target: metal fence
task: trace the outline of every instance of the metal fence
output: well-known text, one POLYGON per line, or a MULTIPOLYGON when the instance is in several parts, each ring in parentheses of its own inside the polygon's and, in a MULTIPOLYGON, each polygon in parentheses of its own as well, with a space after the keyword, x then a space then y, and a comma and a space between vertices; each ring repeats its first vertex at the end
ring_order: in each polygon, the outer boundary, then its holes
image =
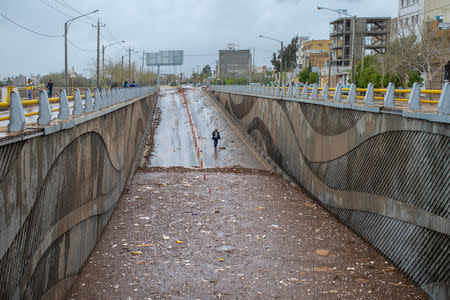
POLYGON ((424 90, 420 84, 414 83, 411 89, 396 89, 394 84, 390 83, 386 89, 381 89, 375 88, 371 82, 366 89, 358 88, 353 84, 348 88, 344 88, 340 83, 334 88, 329 88, 327 83, 322 89, 316 84, 307 86, 300 83, 293 85, 262 85, 258 84, 242 86, 243 85, 217 85, 211 86, 212 91, 216 91, 247 94, 260 96, 281 97, 325 101, 346 102, 352 104, 359 104, 373 106, 378 104, 382 101, 381 106, 388 108, 405 108, 401 103, 407 103, 407 108, 414 111, 424 111, 422 104, 437 106, 437 113, 446 115, 450 114, 450 85, 447 81, 444 85, 442 90, 424 90), (423 99, 426 96, 439 96, 439 100, 423 99), (396 97, 396 95, 403 95, 403 97, 396 97), (409 97, 405 98, 407 94, 409 97))
POLYGON ((9 113, 4 116, 0 116, 0 121, 4 121, 9 120, 8 127, 8 132, 19 132, 24 131, 27 120, 26 117, 37 116, 37 125, 48 125, 52 121, 54 112, 59 112, 56 119, 67 120, 71 115, 75 117, 91 112, 100 110, 113 105, 152 93, 157 91, 157 87, 135 87, 137 88, 116 89, 95 89, 93 94, 89 89, 86 89, 84 95, 81 95, 80 89, 76 89, 73 96, 67 96, 66 91, 61 89, 59 97, 48 98, 46 90, 40 90, 38 99, 22 101, 19 93, 13 91, 10 95, 10 101, 0 103, 0 108, 9 108, 9 113), (38 111, 33 111, 25 113, 24 106, 35 106, 38 105, 38 111), (51 103, 59 103, 57 107, 52 106, 51 103))

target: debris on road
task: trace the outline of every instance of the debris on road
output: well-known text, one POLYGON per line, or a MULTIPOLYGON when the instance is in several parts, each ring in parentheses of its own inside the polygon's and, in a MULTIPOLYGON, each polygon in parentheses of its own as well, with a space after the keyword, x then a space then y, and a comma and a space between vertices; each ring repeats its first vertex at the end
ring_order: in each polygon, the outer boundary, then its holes
POLYGON ((287 299, 366 299, 370 298, 387 299, 427 299, 424 293, 381 255, 310 199, 300 190, 273 173, 235 168, 231 169, 208 169, 208 182, 200 181, 197 170, 177 168, 153 168, 138 171, 132 183, 122 196, 101 239, 80 275, 68 299, 146 299, 179 298, 193 299, 202 298, 246 299, 250 298, 287 299), (210 184, 215 187, 211 196, 206 189, 210 184), (132 202, 126 200, 135 196, 141 197, 132 202), (197 181, 189 187, 183 185, 197 181), (152 193, 156 189, 160 190, 159 194, 152 193), (162 187, 161 181, 168 186, 162 187))

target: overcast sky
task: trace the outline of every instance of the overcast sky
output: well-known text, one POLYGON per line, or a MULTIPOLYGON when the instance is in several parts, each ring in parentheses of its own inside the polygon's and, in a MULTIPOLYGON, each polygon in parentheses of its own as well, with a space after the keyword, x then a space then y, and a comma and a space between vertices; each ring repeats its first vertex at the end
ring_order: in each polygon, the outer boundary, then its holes
MULTIPOLYGON (((16 22, 33 30, 50 35, 62 35, 65 21, 71 17, 79 15, 71 7, 83 14, 99 8, 99 12, 87 18, 82 18, 83 22, 74 21, 69 29, 69 39, 84 51, 69 44, 69 68, 74 66, 76 71, 89 76, 89 66, 96 61, 96 28, 92 27, 98 18, 107 27, 101 28, 101 43, 106 45, 122 40, 127 41, 120 46, 107 47, 105 58, 120 61, 122 55, 127 55, 126 49, 130 47, 140 52, 133 54, 133 60, 141 64, 143 50, 148 52, 162 50, 183 49, 185 54, 184 65, 176 69, 177 74, 181 71, 190 74, 193 69, 201 68, 208 63, 213 69, 220 49, 224 49, 227 43, 236 43, 243 49, 256 49, 256 66, 266 65, 270 66, 271 53, 279 48, 279 44, 270 40, 258 38, 261 33, 288 42, 296 35, 307 35, 314 39, 325 39, 329 37, 329 24, 337 15, 331 11, 317 10, 317 5, 332 8, 347 8, 351 14, 359 16, 381 16, 396 17, 398 8, 396 0, 244 0, 45 0, 1 0, 0 12, 16 22)), ((51 38, 37 35, 23 29, 0 17, 1 54, 0 67, 0 77, 22 74, 27 75, 62 71, 64 67, 64 41, 63 37, 51 38)))

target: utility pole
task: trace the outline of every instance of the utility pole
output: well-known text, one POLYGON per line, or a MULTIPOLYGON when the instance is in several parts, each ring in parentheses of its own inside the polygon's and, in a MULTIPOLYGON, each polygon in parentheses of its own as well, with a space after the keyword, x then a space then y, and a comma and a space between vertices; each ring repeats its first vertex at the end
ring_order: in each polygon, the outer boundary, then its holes
POLYGON ((280 87, 283 83, 282 79, 283 73, 283 41, 281 41, 281 52, 280 67, 280 87))
POLYGON ((364 65, 365 49, 365 35, 363 38, 362 48, 362 52, 361 67, 361 73, 364 69, 364 65))
POLYGON ((253 48, 253 52, 252 63, 252 78, 255 71, 255 48, 253 48))
POLYGON ((105 72, 104 61, 105 47, 106 46, 102 45, 102 86, 106 85, 105 84, 105 72))
POLYGON ((65 90, 67 94, 68 84, 68 59, 67 42, 68 24, 68 22, 65 22, 64 25, 64 31, 65 49, 65 90))
MULTIPOLYGON (((106 26, 104 25, 100 25, 100 22, 98 18, 98 22, 97 25, 92 25, 92 27, 97 27, 97 67, 96 72, 97 84, 97 88, 100 88, 101 85, 100 80, 100 28, 106 26)), ((104 52, 104 47, 103 50, 104 52)))
POLYGON ((124 56, 122 56, 122 60, 121 65, 122 66, 121 70, 122 82, 123 85, 124 81, 124 56))
POLYGON ((355 48, 355 44, 356 26, 356 16, 353 16, 352 21, 352 41, 351 60, 351 70, 352 74, 351 75, 351 79, 352 83, 355 83, 355 48))
POLYGON ((142 62, 141 73, 141 78, 140 82, 141 80, 140 84, 143 84, 144 78, 144 66, 145 54, 145 50, 141 51, 143 52, 142 62))

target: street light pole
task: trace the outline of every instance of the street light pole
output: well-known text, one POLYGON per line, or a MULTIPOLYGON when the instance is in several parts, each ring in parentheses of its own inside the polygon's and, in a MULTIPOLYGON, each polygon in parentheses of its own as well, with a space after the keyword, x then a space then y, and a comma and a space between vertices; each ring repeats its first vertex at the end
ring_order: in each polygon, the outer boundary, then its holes
POLYGON ((105 84, 105 77, 104 62, 104 58, 105 50, 106 48, 120 43, 124 43, 126 41, 120 41, 104 46, 106 45, 102 45, 102 86, 106 85, 105 84))
POLYGON ((67 20, 64 24, 64 30, 65 50, 65 90, 67 93, 68 85, 68 63, 67 42, 68 28, 70 24, 70 22, 74 21, 76 19, 95 13, 99 11, 98 9, 89 13, 81 15, 77 17, 67 20))
POLYGON ((283 65, 283 41, 275 39, 274 38, 262 35, 258 35, 260 36, 258 37, 265 38, 279 42, 281 46, 280 55, 280 73, 279 82, 280 86, 282 85, 282 81, 283 65))
MULTIPOLYGON (((343 14, 352 18, 352 30, 351 59, 351 79, 352 83, 355 83, 355 50, 356 28, 356 24, 357 18, 355 15, 351 15, 343 11, 337 11, 337 10, 325 7, 317 7, 317 10, 323 10, 321 9, 327 10, 341 14, 343 14)), ((330 63, 329 68, 331 68, 331 64, 330 63)), ((331 56, 331 52, 330 50, 330 54, 331 56)))

